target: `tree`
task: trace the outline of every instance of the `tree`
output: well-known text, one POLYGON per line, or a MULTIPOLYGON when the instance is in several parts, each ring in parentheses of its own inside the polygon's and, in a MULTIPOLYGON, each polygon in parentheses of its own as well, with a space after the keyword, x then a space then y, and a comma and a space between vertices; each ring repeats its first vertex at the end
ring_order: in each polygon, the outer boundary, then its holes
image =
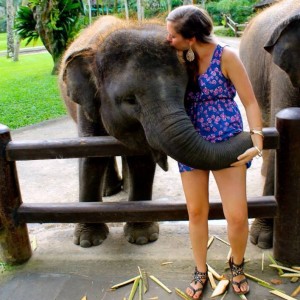
POLYGON ((6 3, 7 21, 7 58, 9 58, 13 57, 14 53, 14 34, 13 30, 14 18, 14 14, 15 10, 14 9, 13 0, 7 0, 6 3))
POLYGON ((65 50, 71 41, 73 41, 80 28, 80 15, 85 13, 84 6, 82 0, 31 0, 27 6, 21 6, 17 12, 16 17, 15 28, 17 33, 21 39, 27 39, 27 44, 40 37, 45 47, 52 57, 54 64, 52 74, 57 74, 60 61, 65 50))

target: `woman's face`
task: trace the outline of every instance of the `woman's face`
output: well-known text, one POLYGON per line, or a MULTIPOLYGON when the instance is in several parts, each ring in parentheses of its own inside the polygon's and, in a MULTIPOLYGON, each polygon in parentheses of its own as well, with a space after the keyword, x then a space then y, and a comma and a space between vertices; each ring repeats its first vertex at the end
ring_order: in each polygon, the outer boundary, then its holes
POLYGON ((183 36, 175 31, 173 22, 167 21, 167 30, 168 32, 167 39, 170 43, 171 46, 180 51, 188 50, 190 47, 190 40, 188 39, 183 38, 183 36))

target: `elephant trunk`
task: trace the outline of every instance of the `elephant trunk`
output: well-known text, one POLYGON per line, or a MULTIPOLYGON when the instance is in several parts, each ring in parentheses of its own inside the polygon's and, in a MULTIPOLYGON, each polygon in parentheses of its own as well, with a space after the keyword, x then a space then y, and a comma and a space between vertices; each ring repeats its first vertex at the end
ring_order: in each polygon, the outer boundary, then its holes
POLYGON ((150 146, 157 150, 162 151, 177 161, 197 169, 210 170, 216 170, 229 167, 231 163, 236 162, 238 156, 253 146, 251 138, 249 133, 243 132, 228 140, 220 143, 213 143, 206 141, 198 134, 185 111, 180 109, 167 115, 157 114, 151 114, 153 119, 150 123, 159 125, 153 126, 145 126, 144 128, 150 146), (152 129, 147 131, 147 127, 152 129))

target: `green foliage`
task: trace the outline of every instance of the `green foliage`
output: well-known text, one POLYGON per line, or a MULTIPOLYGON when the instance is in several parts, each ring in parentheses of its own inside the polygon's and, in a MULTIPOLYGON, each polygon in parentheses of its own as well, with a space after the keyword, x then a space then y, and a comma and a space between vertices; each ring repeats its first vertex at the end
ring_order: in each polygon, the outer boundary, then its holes
POLYGON ((15 22, 16 33, 18 34, 20 38, 26 40, 26 45, 27 45, 32 41, 36 41, 39 37, 39 35, 35 28, 36 24, 36 20, 35 22, 33 15, 33 11, 30 8, 25 6, 21 6, 16 13, 15 22))
POLYGON ((233 21, 239 24, 243 24, 243 23, 247 22, 253 13, 253 6, 257 0, 222 0, 218 2, 211 2, 207 3, 206 8, 209 13, 213 19, 215 24, 222 25, 222 14, 229 15, 233 21))
POLYGON ((43 54, 23 55, 17 63, 0 56, 1 73, 0 88, 0 108, 1 114, 0 123, 4 124, 10 128, 14 129, 25 126, 66 115, 66 111, 59 92, 57 81, 57 76, 50 75, 49 71, 52 65, 52 57, 47 53, 41 53, 43 54))

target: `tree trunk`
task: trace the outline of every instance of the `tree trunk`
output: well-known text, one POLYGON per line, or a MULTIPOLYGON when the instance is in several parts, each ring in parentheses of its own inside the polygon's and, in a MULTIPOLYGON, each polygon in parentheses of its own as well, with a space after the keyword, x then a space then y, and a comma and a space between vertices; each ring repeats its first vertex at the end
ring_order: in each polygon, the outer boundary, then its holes
POLYGON ((129 1, 125 0, 124 1, 125 10, 126 20, 129 20, 129 15, 128 2, 129 1))
POLYGON ((14 55, 14 34, 13 30, 14 18, 14 11, 13 0, 7 0, 6 2, 7 20, 7 58, 12 58, 14 55))

